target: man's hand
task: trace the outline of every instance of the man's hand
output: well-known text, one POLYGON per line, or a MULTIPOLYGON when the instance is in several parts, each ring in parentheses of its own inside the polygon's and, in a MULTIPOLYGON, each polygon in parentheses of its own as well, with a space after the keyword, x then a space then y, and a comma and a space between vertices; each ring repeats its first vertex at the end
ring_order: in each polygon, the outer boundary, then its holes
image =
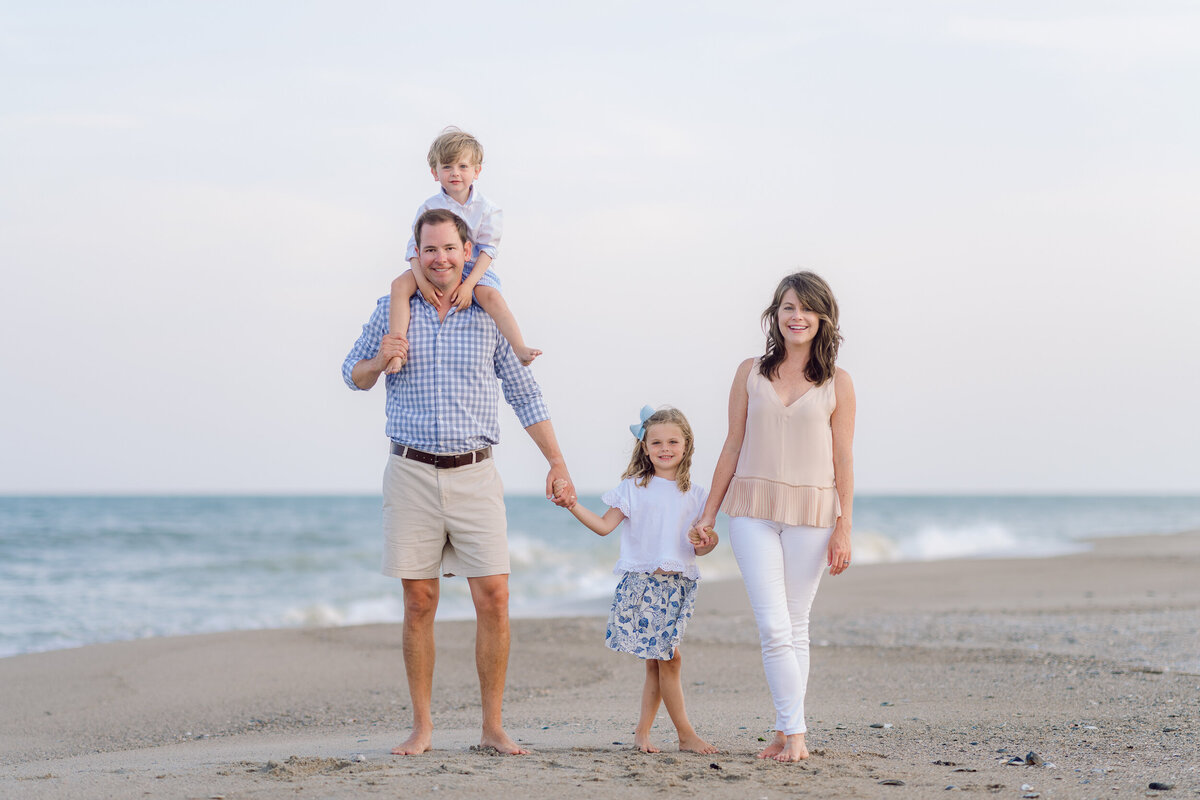
POLYGON ((388 333, 383 336, 381 342, 379 350, 376 356, 376 360, 385 366, 394 358, 397 357, 408 360, 409 344, 403 333, 388 333))

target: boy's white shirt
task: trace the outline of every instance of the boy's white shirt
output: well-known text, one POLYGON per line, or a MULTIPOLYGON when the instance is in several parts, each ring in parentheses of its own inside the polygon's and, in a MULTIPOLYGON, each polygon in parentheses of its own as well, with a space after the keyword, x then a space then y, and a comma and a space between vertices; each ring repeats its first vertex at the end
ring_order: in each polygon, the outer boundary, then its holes
MULTIPOLYGON (((460 204, 442 189, 436 194, 425 201, 418 209, 414 217, 413 224, 425 212, 432 209, 443 209, 451 211, 463 219, 467 225, 470 239, 474 247, 473 261, 478 258, 479 252, 486 253, 494 262, 497 258, 499 242, 502 234, 503 220, 503 211, 477 190, 475 186, 471 186, 466 203, 460 204)), ((410 237, 406 252, 406 261, 418 256, 415 237, 410 237)))

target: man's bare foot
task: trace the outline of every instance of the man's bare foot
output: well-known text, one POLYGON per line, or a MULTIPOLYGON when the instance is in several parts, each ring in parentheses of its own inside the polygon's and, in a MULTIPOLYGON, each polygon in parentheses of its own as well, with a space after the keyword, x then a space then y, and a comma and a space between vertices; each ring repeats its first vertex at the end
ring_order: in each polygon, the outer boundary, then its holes
POLYGON ((514 347, 514 352, 523 366, 529 366, 535 358, 543 354, 543 351, 525 346, 514 347))
POLYGON ((392 749, 391 753, 394 755, 411 755, 420 754, 432 750, 431 739, 431 732, 414 730, 408 738, 400 745, 392 749))
POLYGON ((797 762, 808 758, 809 754, 804 739, 804 734, 794 734, 786 737, 786 743, 784 747, 773 759, 779 762, 797 762))
POLYGON ((397 356, 390 361, 385 369, 385 374, 396 374, 407 364, 406 359, 397 356))
POLYGON ((530 751, 520 746, 514 741, 502 730, 490 735, 486 733, 481 737, 480 748, 492 748, 502 754, 517 755, 528 754, 530 751))
POLYGON ((649 733, 644 735, 635 732, 634 743, 638 750, 645 753, 657 753, 661 750, 650 741, 649 733))
POLYGON ((718 748, 708 743, 697 735, 693 735, 685 738, 681 737, 679 741, 679 750, 704 754, 713 754, 719 752, 718 748))
POLYGON ((778 754, 782 752, 786 744, 786 738, 781 732, 776 731, 774 740, 756 756, 760 759, 774 759, 778 754))

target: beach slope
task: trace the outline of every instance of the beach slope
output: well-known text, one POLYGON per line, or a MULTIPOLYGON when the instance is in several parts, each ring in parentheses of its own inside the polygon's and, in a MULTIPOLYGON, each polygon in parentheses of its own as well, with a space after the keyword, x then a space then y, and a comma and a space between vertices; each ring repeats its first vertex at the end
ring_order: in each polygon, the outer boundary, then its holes
POLYGON ((946 796, 947 788, 983 796, 1070 798, 1197 795, 1200 783, 1200 533, 1099 540, 1091 552, 1047 559, 951 561, 857 566, 839 578, 825 577, 812 615, 813 652, 808 704, 810 761, 792 767, 754 759, 773 723, 751 614, 740 582, 705 582, 684 646, 684 681, 692 722, 722 752, 714 757, 671 752, 672 729, 664 711, 654 732, 663 754, 646 755, 630 750, 643 672, 640 662, 605 650, 602 618, 515 620, 506 709, 508 731, 534 751, 526 757, 504 757, 477 750, 478 698, 473 671, 473 622, 439 623, 434 705, 435 751, 402 759, 387 752, 405 737, 408 713, 398 625, 248 632, 143 640, 0 659, 0 796, 30 798, 170 797, 239 798, 412 796, 518 798, 654 797, 663 792, 719 798, 946 796))

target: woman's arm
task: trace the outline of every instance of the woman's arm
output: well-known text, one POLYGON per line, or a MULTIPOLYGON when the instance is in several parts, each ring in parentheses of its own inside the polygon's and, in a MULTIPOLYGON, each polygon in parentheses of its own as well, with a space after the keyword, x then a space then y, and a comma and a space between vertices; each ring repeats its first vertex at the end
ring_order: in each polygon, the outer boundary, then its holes
POLYGON ((709 534, 704 531, 712 528, 735 471, 744 438, 748 404, 747 381, 755 359, 747 359, 738 366, 730 391, 728 407, 728 433, 717 462, 704 509, 689 533, 689 538, 697 547, 708 547, 709 534))
POLYGON ((827 557, 831 575, 840 574, 850 562, 852 518, 854 490, 853 457, 852 449, 855 423, 856 401, 852 380, 847 372, 839 368, 834 376, 836 405, 830 420, 832 430, 835 485, 841 508, 828 548, 827 557))

